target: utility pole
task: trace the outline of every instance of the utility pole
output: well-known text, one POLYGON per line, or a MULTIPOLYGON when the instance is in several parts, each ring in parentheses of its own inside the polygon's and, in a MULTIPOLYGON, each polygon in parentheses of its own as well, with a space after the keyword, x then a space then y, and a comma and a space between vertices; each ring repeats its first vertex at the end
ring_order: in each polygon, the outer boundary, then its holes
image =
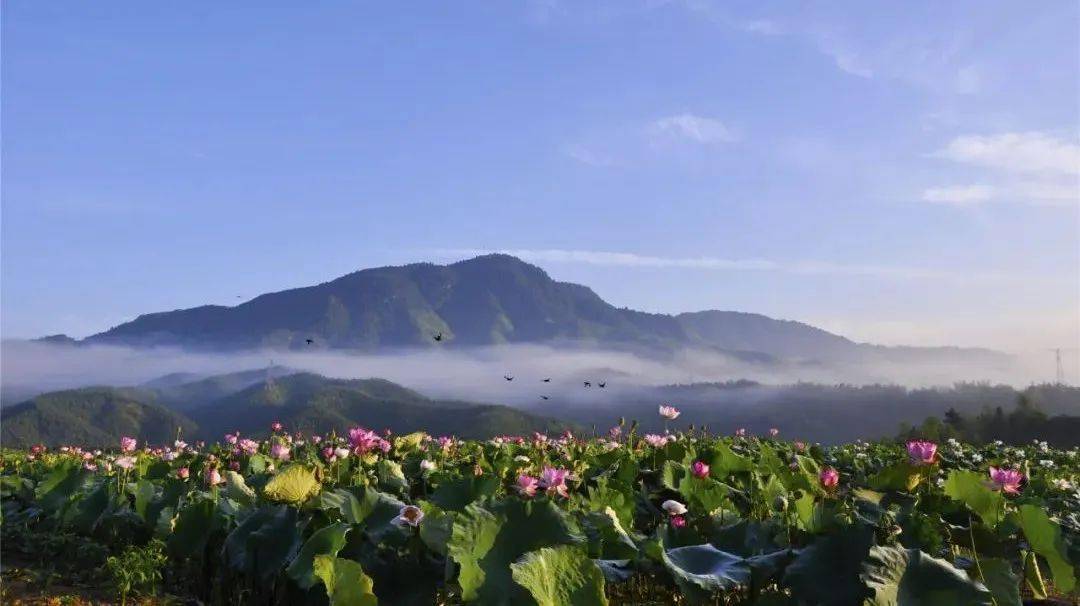
POLYGON ((1054 350, 1055 352, 1056 367, 1055 380, 1056 384, 1060 385, 1064 384, 1064 371, 1061 354, 1061 350, 1062 349, 1058 348, 1054 350))

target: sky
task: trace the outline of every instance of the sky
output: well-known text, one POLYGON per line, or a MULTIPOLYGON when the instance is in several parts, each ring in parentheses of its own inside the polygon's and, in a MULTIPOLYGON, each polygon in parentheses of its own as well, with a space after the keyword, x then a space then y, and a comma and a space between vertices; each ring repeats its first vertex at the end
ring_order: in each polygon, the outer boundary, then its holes
POLYGON ((210 2, 161 3, 9 0, 2 12, 2 205, 0 209, 0 331, 6 339, 63 332, 80 338, 148 312, 215 303, 232 305, 261 293, 321 282, 360 268, 425 260, 447 262, 485 252, 506 251, 538 264, 557 279, 584 283, 615 305, 651 311, 740 310, 805 321, 859 340, 890 344, 987 346, 1016 352, 1076 347, 1080 341, 1080 7, 1075 1, 865 3, 861 2, 545 1, 468 3, 210 2))

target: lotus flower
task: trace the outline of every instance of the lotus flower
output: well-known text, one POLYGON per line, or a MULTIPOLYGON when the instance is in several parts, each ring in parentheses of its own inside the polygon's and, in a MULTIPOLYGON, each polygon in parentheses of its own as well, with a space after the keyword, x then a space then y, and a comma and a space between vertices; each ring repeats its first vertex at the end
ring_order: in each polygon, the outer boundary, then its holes
POLYGON ((224 438, 226 443, 233 445, 237 444, 239 437, 239 432, 232 434, 225 434, 224 438))
POLYGON ((744 428, 739 428, 735 431, 735 435, 738 437, 745 437, 748 431, 744 428))
POLYGON ((259 443, 255 441, 248 439, 243 439, 239 441, 238 447, 240 451, 245 454, 252 455, 258 452, 259 443))
POLYGON ((437 467, 433 461, 425 459, 420 462, 419 466, 421 470, 425 472, 429 472, 433 470, 437 467))
POLYGON ((568 498, 568 488, 565 483, 569 474, 568 470, 559 468, 545 467, 542 472, 540 479, 540 486, 546 490, 550 496, 556 494, 562 497, 568 498))
POLYGON ((695 461, 691 466, 691 471, 694 476, 698 478, 708 478, 710 471, 710 467, 705 463, 701 461, 695 461))
POLYGON ((378 449, 385 453, 389 450, 391 445, 376 433, 361 427, 355 427, 349 430, 349 440, 356 454, 362 456, 373 450, 378 449))
POLYGON ((666 500, 661 504, 661 508, 667 513, 672 516, 680 516, 685 514, 689 511, 684 504, 674 500, 666 500))
POLYGON ((399 515, 393 520, 395 524, 402 525, 406 525, 414 527, 418 527, 424 517, 423 511, 418 507, 411 505, 405 505, 400 511, 399 515))
POLYGON ((209 468, 204 471, 204 478, 208 485, 213 486, 223 483, 224 481, 219 471, 215 468, 209 468))
POLYGON ((188 467, 182 467, 177 470, 177 477, 183 480, 187 480, 190 475, 190 471, 188 467))
POLYGON ((1024 474, 1017 470, 998 468, 991 466, 989 469, 989 475, 994 486, 1005 493, 1012 494, 1018 494, 1020 491, 1020 486, 1024 478, 1024 474))
POLYGON ((687 523, 685 518, 681 515, 676 515, 671 517, 670 522, 673 528, 681 528, 685 527, 687 523))
POLYGON ((115 464, 122 469, 129 470, 133 468, 135 464, 135 458, 128 456, 122 456, 115 459, 115 464))
POLYGON ((778 428, 773 427, 769 429, 769 432, 770 436, 775 438, 779 435, 780 431, 778 428))
POLYGON ((283 429, 283 424, 278 421, 276 421, 271 424, 271 428, 273 432, 281 432, 283 429))
POLYGON ((827 489, 834 489, 839 483, 839 472, 835 469, 831 467, 824 467, 819 474, 819 479, 822 486, 827 489))
POLYGON ((523 474, 517 478, 517 483, 516 488, 517 492, 523 496, 530 497, 534 496, 538 488, 539 482, 537 478, 523 474))
POLYGON ((126 436, 121 438, 120 443, 121 451, 126 453, 135 451, 137 447, 137 440, 134 438, 126 436))
POLYGON ((657 448, 664 447, 662 446, 666 445, 669 439, 667 436, 663 436, 656 434, 646 434, 644 437, 644 441, 651 446, 657 448))
POLYGON ((912 440, 906 443, 906 446, 910 462, 915 465, 931 465, 937 461, 937 444, 928 441, 916 440, 912 440))
POLYGON ((658 411, 659 411, 659 415, 668 420, 675 420, 681 413, 678 409, 672 406, 668 405, 660 405, 658 411))
POLYGON ((284 461, 289 460, 291 453, 289 446, 281 443, 273 443, 270 448, 270 454, 273 458, 284 461))
POLYGON ((335 449, 331 446, 326 446, 321 451, 323 458, 329 462, 334 462, 336 459, 335 449))

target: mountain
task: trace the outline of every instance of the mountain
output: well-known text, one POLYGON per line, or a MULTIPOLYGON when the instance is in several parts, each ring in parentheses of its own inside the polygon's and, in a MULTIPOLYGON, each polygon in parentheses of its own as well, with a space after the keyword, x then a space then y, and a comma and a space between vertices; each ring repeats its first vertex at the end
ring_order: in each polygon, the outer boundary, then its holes
POLYGON ((91 446, 116 446, 121 436, 134 436, 158 444, 170 443, 176 438, 178 428, 187 436, 196 433, 197 425, 183 415, 157 403, 157 394, 150 390, 109 387, 88 387, 43 394, 23 403, 5 408, 0 415, 0 443, 9 448, 27 447, 39 443, 54 446, 69 444, 91 446))
MULTIPOLYGON (((424 263, 362 270, 319 285, 265 294, 233 307, 211 305, 145 315, 85 339, 86 343, 114 343, 132 345, 174 345, 188 348, 226 350, 262 348, 369 350, 402 347, 447 347, 509 343, 574 343, 649 351, 667 351, 687 346, 719 350, 748 361, 767 363, 781 357, 816 360, 863 356, 918 355, 929 352, 957 354, 943 349, 911 348, 906 351, 860 344, 809 325, 741 312, 707 311, 675 315, 655 314, 614 307, 585 286, 553 280, 540 268, 508 255, 492 254, 447 265, 424 263)), ((994 352, 980 351, 979 356, 1002 357, 994 352)))
POLYGON ((177 411, 189 411, 264 381, 297 372, 282 366, 273 366, 265 369, 250 370, 205 377, 201 377, 187 373, 174 373, 143 384, 143 387, 154 388, 163 404, 177 411))
POLYGON ((51 446, 70 444, 101 447, 117 445, 121 436, 133 436, 153 444, 172 443, 180 427, 186 439, 219 440, 225 433, 238 430, 245 435, 264 435, 273 421, 280 421, 292 430, 324 433, 335 429, 339 434, 356 425, 404 433, 423 429, 432 433, 481 438, 504 434, 526 435, 533 431, 559 431, 573 425, 499 405, 430 399, 412 390, 382 379, 346 380, 334 379, 311 373, 291 373, 282 367, 200 378, 193 382, 174 384, 178 377, 172 374, 148 383, 162 388, 91 387, 46 393, 5 409, 0 414, 0 445, 15 448, 41 443, 51 446))
POLYGON ((353 426, 360 425, 380 430, 389 429, 397 433, 424 430, 434 434, 464 437, 487 437, 500 434, 527 434, 533 431, 556 431, 571 425, 503 406, 479 404, 468 402, 433 400, 394 383, 380 379, 349 380, 328 378, 310 373, 298 373, 253 385, 230 396, 190 411, 189 415, 198 422, 206 435, 218 436, 238 429, 242 434, 261 433, 274 421, 280 421, 290 428, 313 433, 324 433, 334 430, 340 434, 353 426))

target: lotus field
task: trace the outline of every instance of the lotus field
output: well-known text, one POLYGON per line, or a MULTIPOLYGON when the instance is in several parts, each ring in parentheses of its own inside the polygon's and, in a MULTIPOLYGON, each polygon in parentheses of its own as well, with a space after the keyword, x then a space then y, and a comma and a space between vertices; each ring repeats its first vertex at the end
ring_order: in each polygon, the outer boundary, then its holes
POLYGON ((275 423, 266 437, 227 435, 217 444, 144 445, 129 437, 107 451, 72 446, 3 452, 0 468, 4 565, 51 570, 71 585, 91 585, 124 601, 156 595, 155 601, 190 600, 219 604, 581 604, 1019 604, 1026 600, 1075 601, 1080 547, 1080 452, 1050 449, 1046 444, 973 446, 956 442, 862 443, 825 447, 784 440, 781 434, 716 436, 686 425, 676 429, 677 409, 663 407, 671 433, 640 435, 635 425, 619 424, 601 436, 539 435, 471 441, 422 434, 394 435, 355 428, 344 435, 297 435, 275 423))

